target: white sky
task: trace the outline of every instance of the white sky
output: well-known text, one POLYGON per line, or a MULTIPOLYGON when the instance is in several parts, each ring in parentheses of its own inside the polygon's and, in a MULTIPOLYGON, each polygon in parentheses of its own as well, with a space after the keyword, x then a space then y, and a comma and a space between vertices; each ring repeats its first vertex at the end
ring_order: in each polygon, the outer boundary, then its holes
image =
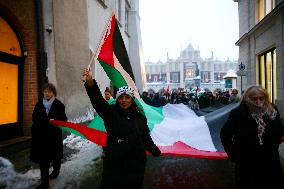
POLYGON ((238 60, 238 47, 234 45, 238 39, 238 4, 232 0, 156 0, 140 0, 139 7, 140 5, 141 31, 143 48, 145 61, 149 60, 155 62, 159 60, 164 62, 166 59, 167 51, 170 58, 177 59, 181 50, 184 50, 190 42, 195 49, 199 49, 202 58, 207 58, 211 57, 211 51, 214 51, 214 57, 220 60, 227 60, 227 58, 234 60, 238 60))

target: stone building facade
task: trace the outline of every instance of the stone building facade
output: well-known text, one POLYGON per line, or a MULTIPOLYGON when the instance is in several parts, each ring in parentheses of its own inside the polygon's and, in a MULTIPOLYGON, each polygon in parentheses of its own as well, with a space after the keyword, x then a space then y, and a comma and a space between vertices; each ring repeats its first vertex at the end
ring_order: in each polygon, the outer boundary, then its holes
MULTIPOLYGON (((0 0, 0 140, 13 137, 20 135, 30 135, 32 112, 35 104, 41 97, 40 91, 42 84, 48 81, 54 83, 57 88, 57 97, 65 104, 67 116, 70 120, 79 118, 85 115, 90 106, 90 102, 86 94, 82 81, 82 70, 89 65, 91 57, 96 53, 109 17, 115 12, 128 54, 138 89, 143 92, 145 85, 145 81, 144 62, 141 55, 142 47, 140 29, 139 4, 139 0, 115 0, 117 1, 106 0, 0 0)), ((94 75, 98 82, 102 91, 111 83, 97 62, 92 62, 91 65, 94 75)))
POLYGON ((265 87, 269 93, 270 101, 275 103, 278 107, 283 118, 284 112, 284 79, 283 75, 284 71, 284 44, 283 40, 284 36, 284 0, 257 0, 253 1, 241 0, 233 0, 238 3, 239 15, 239 39, 236 43, 239 47, 239 63, 242 63, 246 65, 246 76, 244 77, 243 88, 256 84, 265 87))
POLYGON ((210 58, 203 59, 200 55, 200 50, 196 49, 189 43, 188 47, 180 52, 180 56, 175 60, 168 57, 167 58, 166 62, 145 62, 146 75, 147 83, 147 90, 152 89, 155 91, 159 91, 160 89, 169 87, 172 90, 181 88, 184 89, 189 90, 197 86, 207 88, 212 91, 217 88, 221 89, 225 89, 224 81, 224 77, 228 70, 232 69, 237 71, 237 61, 225 60, 227 61, 222 61, 214 58, 213 51, 210 58))

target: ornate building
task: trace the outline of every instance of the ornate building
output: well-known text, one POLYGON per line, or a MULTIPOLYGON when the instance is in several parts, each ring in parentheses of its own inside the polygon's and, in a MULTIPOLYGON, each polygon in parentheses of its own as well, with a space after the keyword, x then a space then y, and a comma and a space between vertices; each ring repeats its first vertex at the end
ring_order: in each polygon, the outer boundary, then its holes
POLYGON ((188 47, 180 52, 180 56, 175 60, 171 59, 167 56, 167 61, 163 63, 160 61, 156 63, 152 62, 145 62, 146 77, 147 81, 146 85, 148 90, 151 89, 157 91, 163 88, 169 87, 171 90, 181 88, 189 90, 197 86, 213 90, 216 88, 224 89, 224 80, 223 78, 226 74, 228 70, 232 69, 237 71, 237 61, 230 61, 229 59, 225 61, 214 59, 213 52, 210 58, 206 59, 201 58, 200 51, 193 48, 191 44, 189 44, 188 47))

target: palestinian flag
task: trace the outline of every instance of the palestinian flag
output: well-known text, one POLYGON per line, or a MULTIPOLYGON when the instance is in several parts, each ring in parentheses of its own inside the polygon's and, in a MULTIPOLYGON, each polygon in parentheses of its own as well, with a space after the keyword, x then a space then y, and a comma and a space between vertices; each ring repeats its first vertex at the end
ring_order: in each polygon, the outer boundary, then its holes
MULTIPOLYGON (((149 128, 154 142, 158 146, 164 155, 185 156, 192 157, 216 159, 226 159, 227 156, 223 149, 217 149, 216 145, 212 139, 210 130, 204 116, 199 117, 189 108, 182 104, 175 105, 171 104, 159 108, 153 107, 147 104, 141 99, 135 84, 132 70, 122 36, 114 15, 113 15, 110 20, 98 54, 98 60, 115 87, 129 86, 134 89, 135 101, 138 106, 144 113, 147 118, 149 128)), ((88 124, 76 124, 68 122, 58 121, 54 120, 53 123, 75 134, 83 137, 100 145, 105 146, 106 142, 106 132, 103 120, 98 116, 88 124)))
MULTIPOLYGON (((230 111, 239 104, 233 104, 226 106, 204 116, 197 116, 193 111, 183 104, 168 104, 160 109, 163 116, 163 120, 155 125, 151 130, 151 134, 153 141, 157 144, 164 155, 191 157, 214 159, 226 159, 227 155, 224 151, 219 135, 221 129, 228 117, 230 111)), ((98 115, 88 125, 59 121, 51 121, 66 130, 67 129, 72 133, 83 137, 99 145, 105 146, 107 136, 103 121, 98 115)))

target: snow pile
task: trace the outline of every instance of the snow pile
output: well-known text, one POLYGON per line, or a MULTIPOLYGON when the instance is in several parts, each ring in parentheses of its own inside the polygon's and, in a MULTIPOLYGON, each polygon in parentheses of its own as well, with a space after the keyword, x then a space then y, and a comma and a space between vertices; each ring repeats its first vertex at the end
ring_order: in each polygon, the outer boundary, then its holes
MULTIPOLYGON (((102 148, 99 146, 80 137, 71 134, 63 141, 66 146, 70 148, 78 151, 78 153, 73 154, 66 162, 62 164, 60 172, 58 178, 54 180, 50 180, 50 189, 77 188, 80 186, 80 180, 84 180, 87 175, 91 172, 94 172, 96 168, 96 162, 100 159, 102 152, 102 148)), ((28 189, 35 188, 39 184, 40 178, 40 173, 39 169, 32 169, 23 174, 15 172, 14 167, 9 160, 4 158, 0 157, 0 189, 28 189)), ((50 172, 53 171, 51 167, 50 172)))
MULTIPOLYGON (((34 188, 38 183, 39 176, 29 175, 25 175, 19 174, 15 172, 13 164, 8 160, 2 157, 0 157, 0 188, 11 189, 23 189, 34 188)), ((36 175, 39 175, 39 171, 38 174, 36 175)))
POLYGON ((87 106, 87 110, 85 114, 83 115, 81 115, 72 119, 68 120, 69 122, 76 123, 82 123, 93 120, 96 113, 95 109, 94 109, 91 104, 88 108, 87 106))

